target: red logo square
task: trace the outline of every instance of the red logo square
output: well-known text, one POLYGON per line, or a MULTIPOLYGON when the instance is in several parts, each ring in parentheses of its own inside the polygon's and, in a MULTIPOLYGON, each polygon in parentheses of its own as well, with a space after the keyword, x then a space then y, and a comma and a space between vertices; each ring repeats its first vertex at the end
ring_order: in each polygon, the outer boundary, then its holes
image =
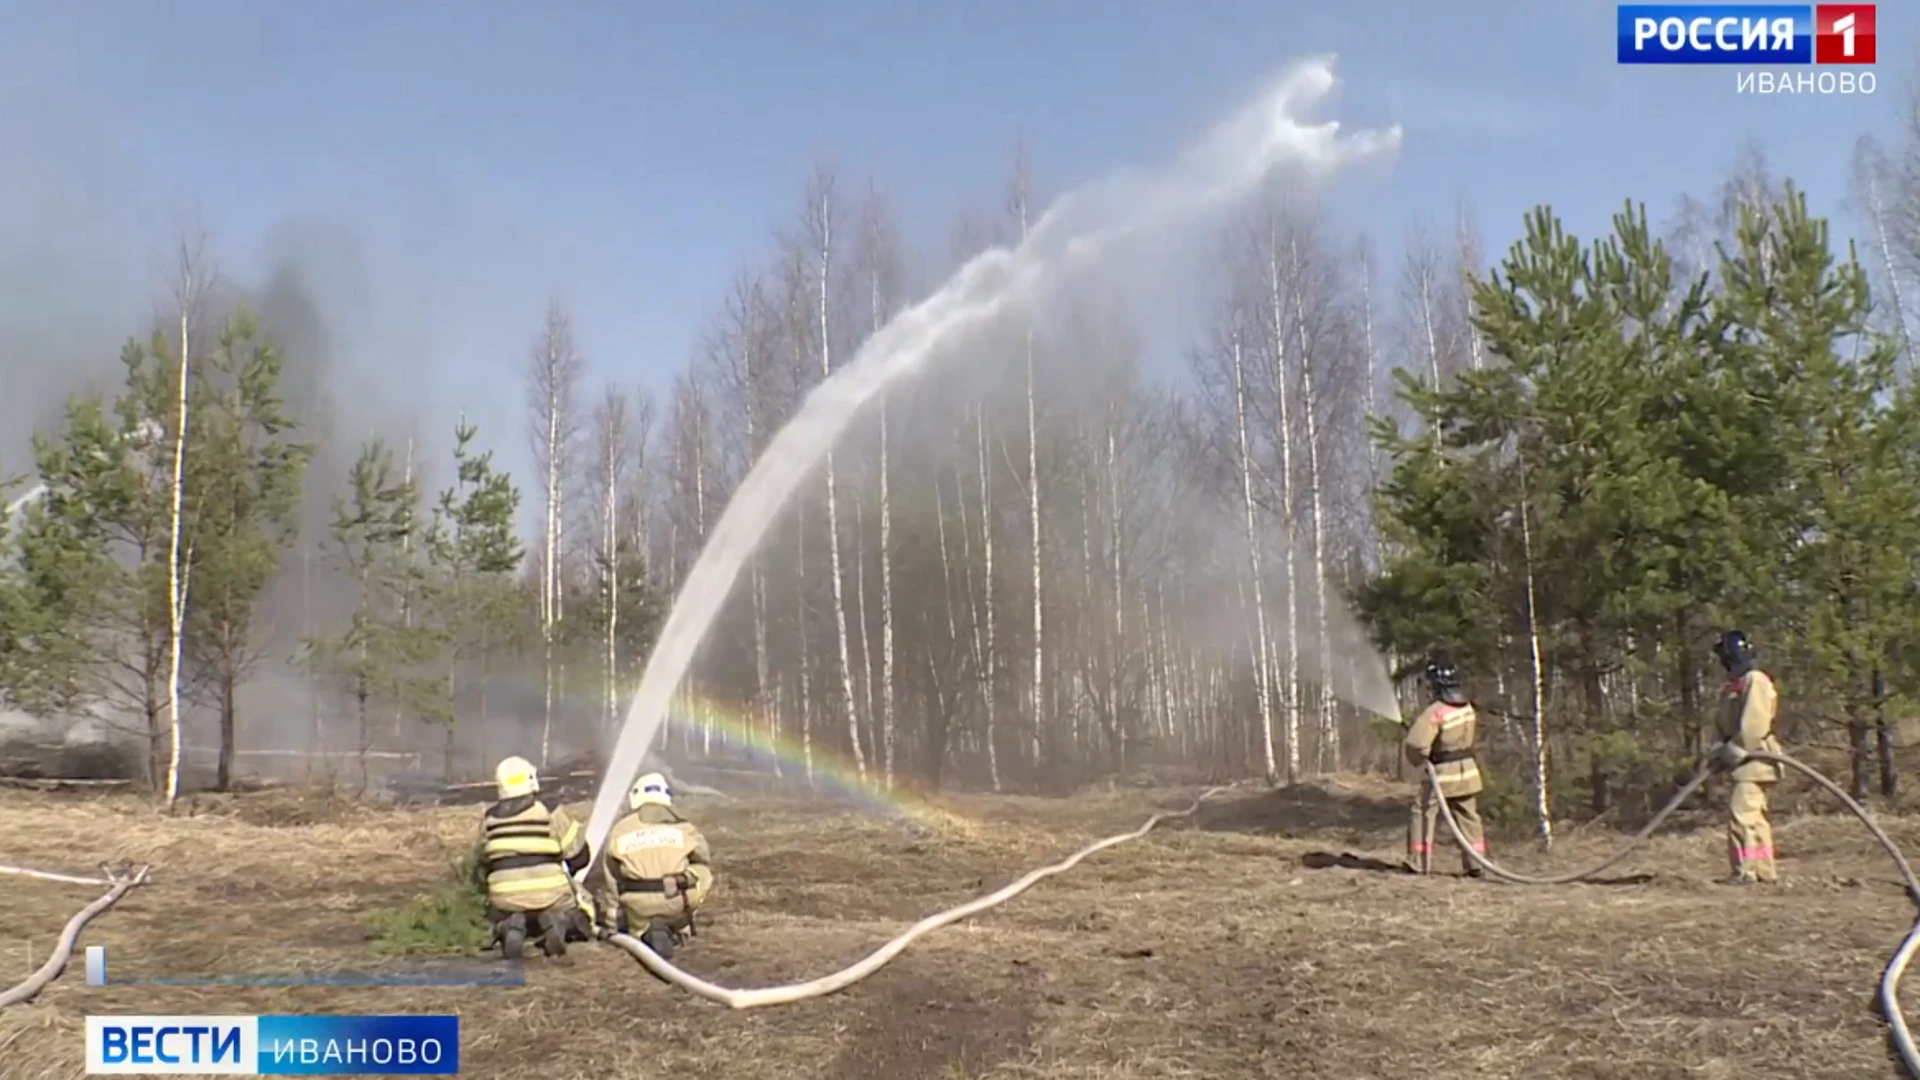
POLYGON ((1876 4, 1817 4, 1814 8, 1815 61, 1819 64, 1874 64, 1876 59, 1876 4))

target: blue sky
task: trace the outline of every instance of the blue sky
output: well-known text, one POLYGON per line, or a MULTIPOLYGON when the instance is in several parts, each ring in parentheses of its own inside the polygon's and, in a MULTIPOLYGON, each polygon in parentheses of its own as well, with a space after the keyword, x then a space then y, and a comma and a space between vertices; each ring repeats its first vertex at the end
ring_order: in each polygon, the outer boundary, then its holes
POLYGON ((1620 67, 1614 62, 1614 4, 1584 0, 1055 1, 1050 3, 518 3, 9 2, 0 4, 1 271, 34 284, 0 293, 0 344, 29 351, 58 325, 109 350, 164 286, 165 246, 189 222, 208 228, 222 263, 240 277, 257 274, 288 229, 345 237, 362 264, 355 365, 383 392, 476 416, 510 465, 524 460, 519 369, 549 295, 572 305, 593 379, 664 388, 737 270, 769 249, 771 228, 790 220, 815 157, 835 160, 851 185, 871 176, 891 196, 908 230, 938 258, 958 210, 997 207, 1013 140, 1026 137, 1044 190, 1057 192, 1115 167, 1159 161, 1293 57, 1334 51, 1346 85, 1333 113, 1352 125, 1403 124, 1406 143, 1392 171, 1347 194, 1343 216, 1375 237, 1388 264, 1415 220, 1448 230, 1457 200, 1466 197, 1490 255, 1505 248, 1529 205, 1551 201, 1578 232, 1596 231, 1628 195, 1666 213, 1681 192, 1708 192, 1749 136, 1829 210, 1843 197, 1853 141, 1863 133, 1893 134, 1913 61, 1913 24, 1882 3, 1876 96, 1775 99, 1736 96, 1729 68, 1620 67))

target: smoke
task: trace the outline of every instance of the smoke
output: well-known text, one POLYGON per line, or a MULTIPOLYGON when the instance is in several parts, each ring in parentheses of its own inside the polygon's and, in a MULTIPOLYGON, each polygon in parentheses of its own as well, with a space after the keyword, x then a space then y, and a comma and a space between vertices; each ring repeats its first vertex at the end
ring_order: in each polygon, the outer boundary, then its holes
MULTIPOLYGON (((197 317, 198 355, 228 315, 245 303, 284 358, 282 395, 314 451, 299 504, 297 535, 279 575, 266 589, 256 626, 262 657, 242 701, 243 745, 304 745, 314 694, 292 667, 302 638, 345 617, 352 597, 334 581, 323 551, 334 497, 363 441, 383 438, 400 458, 409 437, 420 437, 416 473, 430 491, 462 404, 436 392, 431 337, 419 298, 432 288, 440 252, 405 249, 416 237, 374 237, 335 217, 269 205, 266 227, 249 230, 241 213, 232 232, 194 210, 203 194, 169 184, 171 161, 144 159, 139 141, 86 77, 102 51, 79 14, 51 13, 48 19, 8 19, 0 50, 0 144, 7 146, 7 169, 0 171, 0 382, 0 480, 28 478, 0 495, 11 503, 32 488, 32 436, 58 429, 66 402, 77 392, 118 394, 123 386, 120 352, 129 339, 142 342, 172 318, 175 273, 183 246, 196 247, 215 276, 197 317)), ((211 721, 197 710, 189 719, 188 739, 203 746, 211 740, 211 721)), ((519 432, 501 428, 483 434, 491 442, 517 446, 519 432)), ((444 215, 432 223, 441 233, 463 227, 444 215)), ((517 339, 502 343, 503 356, 518 357, 517 339)), ((472 236, 488 235, 488 223, 472 222, 472 236)))

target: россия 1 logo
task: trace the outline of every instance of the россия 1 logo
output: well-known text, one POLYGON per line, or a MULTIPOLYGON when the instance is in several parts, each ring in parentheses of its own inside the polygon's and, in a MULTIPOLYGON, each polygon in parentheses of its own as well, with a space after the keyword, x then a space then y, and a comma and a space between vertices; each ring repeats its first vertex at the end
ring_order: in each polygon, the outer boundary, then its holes
POLYGON ((1753 69, 1737 73, 1736 92, 1745 93, 1872 94, 1876 86, 1873 71, 1853 71, 1854 67, 1876 64, 1876 4, 1840 3, 1836 4, 1620 4, 1617 9, 1617 58, 1619 64, 1740 65, 1753 69), (1809 65, 1834 66, 1841 70, 1793 71, 1785 69, 1809 65))

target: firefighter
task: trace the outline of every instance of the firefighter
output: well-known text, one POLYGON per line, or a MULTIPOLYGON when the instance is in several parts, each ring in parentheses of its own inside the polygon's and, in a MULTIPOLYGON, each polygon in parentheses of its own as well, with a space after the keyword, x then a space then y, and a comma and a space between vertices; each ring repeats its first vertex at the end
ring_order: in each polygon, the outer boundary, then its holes
MULTIPOLYGON (((1407 844, 1409 870, 1421 874, 1429 874, 1440 809, 1438 798, 1444 798, 1465 840, 1474 852, 1485 855, 1484 831, 1476 800, 1484 785, 1473 751, 1477 720, 1475 711, 1465 695, 1458 672, 1445 652, 1435 651, 1426 663, 1425 678, 1435 699, 1411 722, 1403 743, 1406 759, 1419 773, 1420 792, 1410 811, 1407 844), (1424 766, 1431 762, 1438 777, 1439 793, 1426 778, 1424 766)), ((1463 851, 1461 862, 1470 877, 1481 877, 1481 868, 1463 851)))
POLYGON ((582 826, 558 805, 550 806, 538 798, 539 786, 535 769, 529 761, 516 756, 503 759, 496 768, 497 801, 486 809, 481 824, 479 864, 485 878, 489 920, 504 956, 512 961, 521 958, 528 935, 537 935, 547 956, 564 956, 568 939, 584 939, 591 933, 590 921, 578 901, 574 876, 591 861, 582 826))
POLYGON ((694 915, 705 902, 715 882, 708 843, 699 829, 677 813, 673 806, 671 789, 661 773, 649 773, 639 778, 628 793, 629 813, 614 824, 604 845, 606 888, 617 897, 617 927, 623 934, 644 926, 640 940, 664 959, 670 959, 683 933, 695 932, 694 915))
POLYGON ((1728 675, 1720 725, 1721 745, 1715 749, 1714 759, 1733 763, 1728 825, 1728 847, 1731 870, 1729 884, 1776 883, 1777 873, 1768 809, 1770 787, 1781 779, 1780 767, 1772 762, 1737 760, 1747 752, 1779 753, 1782 748, 1773 731, 1778 696, 1772 679, 1756 666, 1756 650, 1747 635, 1739 629, 1725 631, 1713 647, 1728 675))

